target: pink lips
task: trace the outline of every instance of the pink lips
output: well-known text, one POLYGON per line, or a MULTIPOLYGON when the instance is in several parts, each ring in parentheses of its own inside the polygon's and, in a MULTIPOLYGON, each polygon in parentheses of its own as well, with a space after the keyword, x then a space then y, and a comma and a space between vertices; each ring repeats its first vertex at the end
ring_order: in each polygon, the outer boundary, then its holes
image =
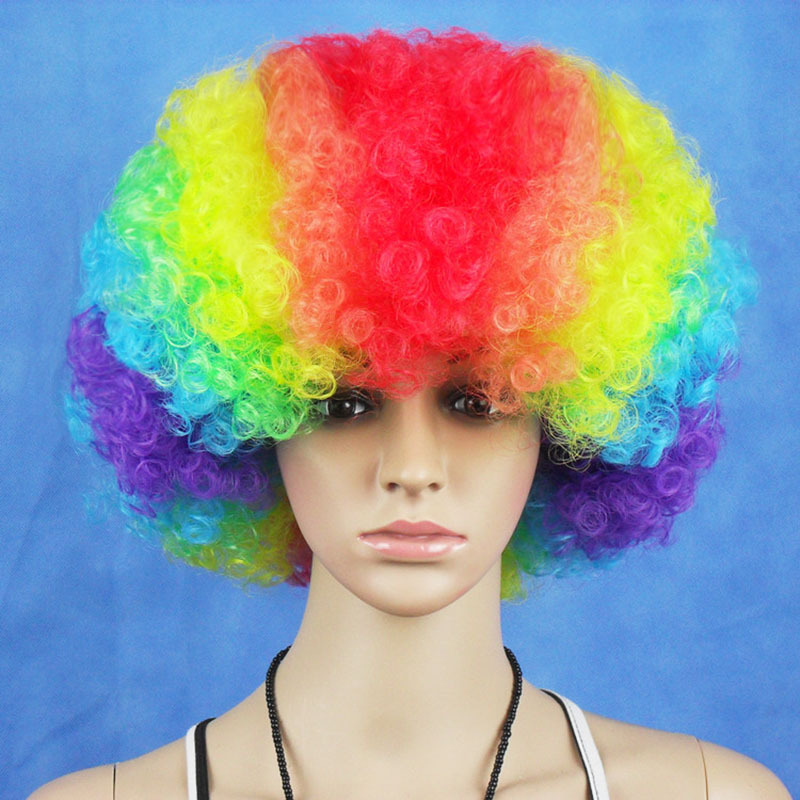
POLYGON ((358 537, 363 543, 388 557, 403 560, 426 560, 439 558, 463 547, 467 541, 465 537, 441 526, 428 521, 414 522, 399 520, 375 530, 366 532, 358 537))

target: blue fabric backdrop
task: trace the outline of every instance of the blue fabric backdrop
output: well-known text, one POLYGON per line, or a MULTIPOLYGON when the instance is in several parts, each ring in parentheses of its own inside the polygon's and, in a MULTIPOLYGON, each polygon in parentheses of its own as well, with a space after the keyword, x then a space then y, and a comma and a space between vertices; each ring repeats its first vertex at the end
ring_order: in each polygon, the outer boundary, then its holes
POLYGON ((346 2, 1 3, 0 8, 1 211, 0 372, 1 463, 0 666, 0 797, 14 800, 63 772, 133 756, 180 736, 193 721, 222 712, 253 690, 274 650, 290 641, 303 609, 302 591, 245 592, 221 578, 177 565, 122 533, 118 522, 87 523, 80 498, 92 479, 87 463, 73 453, 60 409, 65 336, 76 287, 79 239, 107 199, 127 156, 150 139, 162 102, 175 84, 251 51, 271 38, 288 40, 306 32, 459 25, 514 42, 536 40, 588 56, 635 81, 645 96, 670 108, 676 126, 700 142, 702 163, 717 177, 722 234, 744 242, 763 279, 760 304, 743 312, 744 362, 739 379, 723 389, 729 440, 715 471, 702 483, 696 507, 676 525, 676 544, 666 551, 638 553, 596 578, 544 582, 527 604, 505 609, 505 633, 531 681, 565 692, 589 710, 649 726, 691 733, 747 753, 775 770, 795 793, 800 793, 800 724, 798 538, 798 291, 794 273, 798 241, 798 88, 800 5, 793 2, 401 2, 353 0, 346 2))

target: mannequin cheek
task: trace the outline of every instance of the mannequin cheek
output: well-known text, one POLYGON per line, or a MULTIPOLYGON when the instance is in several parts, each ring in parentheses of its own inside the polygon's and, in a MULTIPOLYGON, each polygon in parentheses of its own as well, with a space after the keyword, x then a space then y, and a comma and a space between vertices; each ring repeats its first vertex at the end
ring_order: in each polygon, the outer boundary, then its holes
POLYGON ((296 442, 289 442, 278 445, 277 452, 278 462, 284 487, 296 519, 302 531, 313 529, 313 522, 318 509, 325 508, 329 502, 332 492, 324 479, 324 473, 320 475, 319 465, 311 450, 296 442))
POLYGON ((519 453, 518 457, 511 460, 504 470, 498 470, 492 475, 487 475, 487 496, 492 495, 500 500, 495 507, 498 528, 508 532, 509 539, 518 522, 530 494, 538 462, 539 448, 538 438, 534 444, 519 453))

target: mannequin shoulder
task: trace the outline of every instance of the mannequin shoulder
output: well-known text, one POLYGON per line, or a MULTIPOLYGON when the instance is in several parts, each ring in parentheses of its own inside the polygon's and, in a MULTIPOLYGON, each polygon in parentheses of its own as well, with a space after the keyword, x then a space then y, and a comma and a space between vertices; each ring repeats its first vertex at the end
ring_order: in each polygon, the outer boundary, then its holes
POLYGON ((714 800, 791 800, 789 793, 778 778, 763 765, 735 751, 688 736, 646 728, 587 713, 587 718, 605 766, 611 796, 665 798, 681 797, 714 800))
POLYGON ((187 793, 184 740, 177 740, 154 751, 116 765, 116 776, 113 765, 105 765, 71 773, 46 784, 34 792, 27 800, 131 800, 144 797, 157 797, 163 800, 185 800, 187 793))
POLYGON ((706 770, 710 800, 791 800, 789 792, 776 775, 760 763, 732 750, 707 742, 699 742, 706 770))
POLYGON ((44 785, 29 796, 28 800, 111 800, 113 791, 113 765, 105 765, 76 772, 63 776, 44 785))

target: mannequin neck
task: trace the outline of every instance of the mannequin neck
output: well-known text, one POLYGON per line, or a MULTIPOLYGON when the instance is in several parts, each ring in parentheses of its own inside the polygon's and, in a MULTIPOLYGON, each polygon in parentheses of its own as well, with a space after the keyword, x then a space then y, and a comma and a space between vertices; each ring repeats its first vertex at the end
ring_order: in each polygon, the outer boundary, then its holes
POLYGON ((447 606, 423 616, 395 616, 370 606, 337 582, 321 564, 315 563, 304 617, 295 642, 277 674, 276 694, 281 716, 291 731, 312 727, 336 732, 362 751, 396 751, 397 747, 423 749, 469 729, 491 742, 507 708, 513 681, 502 643, 499 604, 500 564, 492 568, 470 591, 447 606))

